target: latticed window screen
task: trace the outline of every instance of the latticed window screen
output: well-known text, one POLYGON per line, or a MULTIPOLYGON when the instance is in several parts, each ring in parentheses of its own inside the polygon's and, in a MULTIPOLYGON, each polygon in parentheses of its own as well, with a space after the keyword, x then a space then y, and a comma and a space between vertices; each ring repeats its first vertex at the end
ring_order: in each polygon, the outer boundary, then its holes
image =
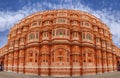
POLYGON ((31 25, 34 26, 38 25, 37 24, 37 22, 35 22, 31 25))
POLYGON ((61 35, 65 35, 65 30, 63 29, 58 29, 56 33, 58 36, 61 35))
POLYGON ((82 38, 85 39, 85 33, 82 33, 82 38))
POLYGON ((92 40, 92 35, 88 33, 87 33, 86 37, 88 40, 92 40))
POLYGON ((35 34, 33 33, 32 32, 29 36, 29 40, 31 40, 35 38, 35 34))
POLYGON ((40 38, 39 37, 39 33, 37 31, 36 35, 36 39, 40 38))

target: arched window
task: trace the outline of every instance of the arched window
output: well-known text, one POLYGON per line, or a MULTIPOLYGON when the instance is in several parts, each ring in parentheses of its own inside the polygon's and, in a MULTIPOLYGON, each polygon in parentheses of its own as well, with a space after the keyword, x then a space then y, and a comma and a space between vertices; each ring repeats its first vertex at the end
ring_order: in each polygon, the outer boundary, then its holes
POLYGON ((85 39, 85 33, 82 33, 82 39, 85 39))
POLYGON ((87 32, 86 38, 89 40, 93 40, 92 35, 88 33, 87 32))
POLYGON ((85 27, 86 26, 90 26, 90 23, 86 22, 84 22, 85 27))
POLYGON ((96 38, 96 43, 100 43, 100 38, 96 38))
POLYGON ((38 56, 37 58, 38 52, 35 48, 34 50, 28 50, 26 56, 28 60, 26 63, 26 64, 29 63, 37 63, 37 60, 38 56))
POLYGON ((31 41, 29 42, 34 41, 39 41, 39 32, 37 31, 38 32, 33 32, 29 34, 28 35, 28 42, 31 41))
POLYGON ((63 29, 57 29, 56 34, 58 36, 59 36, 62 35, 60 36, 65 35, 65 30, 63 29))
POLYGON ((42 33, 43 37, 48 37, 48 32, 44 32, 42 33))
POLYGON ((61 22, 65 23, 65 19, 59 19, 56 21, 61 23, 63 23, 61 22))
POLYGON ((74 39, 79 38, 79 33, 77 32, 73 32, 72 35, 73 40, 74 39))
POLYGON ((52 23, 50 21, 46 21, 45 20, 44 25, 50 25, 52 23))
POLYGON ((70 31, 68 29, 67 31, 67 36, 71 35, 70 34, 70 31))
POLYGON ((98 31, 98 27, 96 25, 94 28, 94 31, 98 31))
POLYGON ((32 26, 37 26, 37 22, 35 22, 30 25, 32 26))
POLYGON ((36 35, 36 39, 39 39, 39 33, 37 31, 36 35))
POLYGON ((55 23, 60 23, 58 24, 64 23, 68 23, 68 19, 63 18, 59 18, 55 20, 55 23))
POLYGON ((58 63, 62 63, 67 62, 69 61, 68 52, 66 50, 62 49, 58 49, 54 51, 54 56, 51 56, 55 59, 53 61, 58 63))
POLYGON ((77 32, 73 32, 72 35, 72 39, 75 40, 79 40, 79 33, 77 32))
POLYGON ((29 40, 33 40, 35 38, 35 34, 33 33, 32 32, 29 36, 29 40))
POLYGON ((102 47, 105 47, 106 46, 106 42, 104 41, 102 41, 102 47))
POLYGON ((70 30, 69 29, 61 28, 56 28, 58 29, 53 29, 52 32, 52 38, 70 38, 70 30))
POLYGON ((78 21, 73 21, 72 20, 71 25, 78 25, 78 21))
POLYGON ((52 30, 52 35, 55 36, 55 30, 52 30))
POLYGON ((48 40, 49 38, 49 32, 43 32, 42 35, 42 40, 48 40))
POLYGON ((83 42, 84 40, 87 41, 85 40, 89 41, 93 41, 93 35, 87 32, 83 32, 82 35, 83 42))
POLYGON ((81 26, 86 27, 90 27, 92 25, 88 22, 86 21, 82 21, 84 22, 81 22, 81 26))

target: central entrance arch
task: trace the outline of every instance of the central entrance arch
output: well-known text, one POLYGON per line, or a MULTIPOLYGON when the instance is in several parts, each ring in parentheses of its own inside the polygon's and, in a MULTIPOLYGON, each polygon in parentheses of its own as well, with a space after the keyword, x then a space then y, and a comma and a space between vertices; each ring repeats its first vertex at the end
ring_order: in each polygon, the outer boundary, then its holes
POLYGON ((70 53, 68 49, 62 46, 63 47, 59 46, 58 47, 53 49, 51 53, 51 57, 52 55, 51 60, 51 75, 54 76, 63 76, 61 75, 65 76, 69 76, 70 74, 70 53))
POLYGON ((68 52, 65 50, 61 48, 60 48, 56 50, 55 49, 54 56, 54 62, 58 63, 62 64, 60 63, 65 63, 69 61, 70 60, 66 58, 70 58, 67 56, 69 56, 68 52))

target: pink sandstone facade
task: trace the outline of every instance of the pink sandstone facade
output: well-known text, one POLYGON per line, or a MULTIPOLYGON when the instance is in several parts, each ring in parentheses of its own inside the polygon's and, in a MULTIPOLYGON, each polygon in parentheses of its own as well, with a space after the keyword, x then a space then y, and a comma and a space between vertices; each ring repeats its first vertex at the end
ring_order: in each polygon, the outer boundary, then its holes
POLYGON ((22 73, 31 75, 50 76, 75 76, 88 75, 92 75, 110 72, 118 70, 118 66, 120 54, 120 49, 114 45, 113 41, 112 40, 112 35, 110 32, 109 28, 97 18, 94 16, 88 13, 80 11, 74 10, 51 10, 49 11, 39 12, 31 15, 23 19, 12 28, 11 29, 9 34, 8 35, 8 41, 4 47, 0 49, 0 62, 3 66, 4 67, 4 71, 22 73))

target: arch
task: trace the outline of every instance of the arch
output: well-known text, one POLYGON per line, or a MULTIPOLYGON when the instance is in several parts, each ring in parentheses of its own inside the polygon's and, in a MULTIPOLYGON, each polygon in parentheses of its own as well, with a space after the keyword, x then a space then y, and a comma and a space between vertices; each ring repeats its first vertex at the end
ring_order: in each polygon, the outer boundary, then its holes
POLYGON ((59 62, 63 63, 71 61, 70 60, 70 52, 69 47, 64 46, 60 45, 58 46, 54 46, 51 50, 51 54, 52 58, 51 56, 53 62, 56 62, 61 63, 59 62))
POLYGON ((31 48, 27 50, 26 53, 26 64, 29 63, 27 64, 31 63, 35 63, 35 61, 39 52, 38 49, 35 48, 31 48))
POLYGON ((30 25, 33 26, 37 26, 38 22, 34 22, 30 25))
POLYGON ((34 33, 30 33, 29 36, 29 40, 33 40, 35 38, 35 34, 34 33))
POLYGON ((69 47, 61 45, 57 45, 59 46, 55 46, 51 49, 51 53, 52 52, 57 49, 63 49, 69 52, 70 52, 70 51, 69 47))
POLYGON ((53 60, 51 61, 60 63, 61 61, 61 63, 65 62, 69 62, 69 57, 70 59, 69 55, 70 56, 68 51, 62 48, 57 48, 59 49, 54 50, 52 54, 53 54, 53 58, 52 56, 53 60))
POLYGON ((65 24, 69 22, 70 21, 66 18, 58 18, 53 21, 56 23, 63 24, 64 23, 65 24))
POLYGON ((95 51, 93 49, 89 48, 85 48, 82 53, 83 57, 83 62, 85 62, 94 63, 95 57, 94 55, 95 51))
POLYGON ((72 48, 72 52, 76 52, 79 53, 80 51, 80 50, 79 46, 73 46, 72 48))
POLYGON ((42 54, 45 53, 49 53, 49 46, 47 45, 43 45, 41 48, 41 52, 42 54))

